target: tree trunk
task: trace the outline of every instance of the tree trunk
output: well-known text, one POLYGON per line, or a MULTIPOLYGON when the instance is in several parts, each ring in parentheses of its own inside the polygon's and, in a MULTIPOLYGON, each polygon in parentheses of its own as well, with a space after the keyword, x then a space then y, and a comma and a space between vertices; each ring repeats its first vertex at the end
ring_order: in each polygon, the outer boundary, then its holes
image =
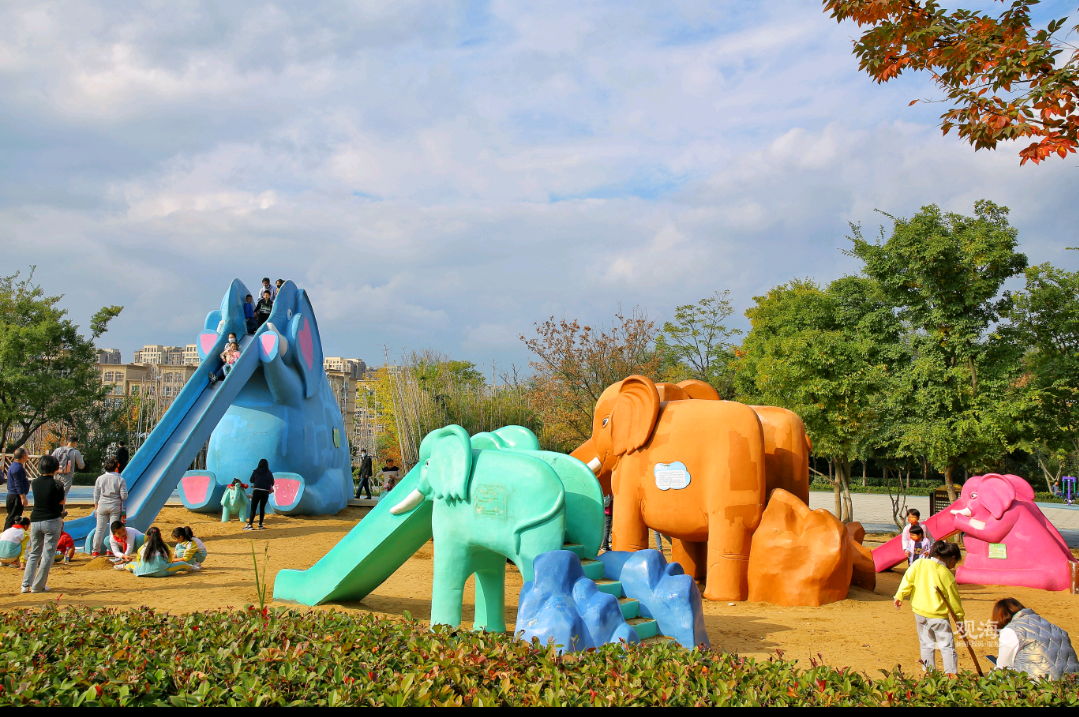
POLYGON ((945 469, 944 473, 944 477, 950 503, 951 502, 955 502, 956 496, 952 478, 955 465, 954 463, 950 463, 945 469))
POLYGON ((852 522, 852 501, 850 496, 849 485, 850 463, 845 457, 835 458, 835 477, 837 508, 837 518, 844 523, 852 522))
POLYGON ((862 487, 867 487, 867 461, 863 459, 863 468, 862 483, 862 487))
POLYGON ((835 505, 835 514, 838 519, 842 520, 843 501, 842 500, 841 486, 838 478, 834 475, 833 468, 833 461, 829 459, 829 478, 831 481, 833 486, 835 505))

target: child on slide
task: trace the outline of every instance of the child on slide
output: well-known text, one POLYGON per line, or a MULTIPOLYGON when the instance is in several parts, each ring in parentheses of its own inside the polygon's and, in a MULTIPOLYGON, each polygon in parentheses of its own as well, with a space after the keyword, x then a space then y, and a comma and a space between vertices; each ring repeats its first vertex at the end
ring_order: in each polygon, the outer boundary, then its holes
POLYGON ((171 536, 180 542, 175 547, 174 560, 182 561, 188 563, 193 571, 200 571, 207 556, 207 551, 203 542, 194 536, 191 527, 175 528, 171 536))
POLYGON ((932 547, 929 559, 917 559, 907 570, 894 597, 894 605, 898 611, 904 599, 909 597, 915 618, 923 669, 927 672, 935 668, 935 651, 940 650, 945 674, 954 677, 957 673, 957 655, 948 611, 949 607, 956 617, 958 630, 962 631, 965 614, 953 572, 961 557, 958 545, 938 540, 932 547))
POLYGON ((12 527, 0 533, 0 566, 22 568, 21 560, 25 557, 26 546, 28 542, 30 521, 27 517, 18 517, 13 522, 12 527))
POLYGON ((122 522, 116 521, 110 525, 111 536, 109 541, 111 554, 121 562, 129 562, 136 559, 138 549, 142 547, 145 542, 145 535, 136 529, 128 527, 122 522))
POLYGON ((151 527, 146 533, 145 542, 137 554, 137 559, 116 568, 129 571, 138 577, 166 577, 181 572, 189 571, 191 566, 186 562, 170 560, 171 554, 167 545, 164 541, 159 528, 151 527))

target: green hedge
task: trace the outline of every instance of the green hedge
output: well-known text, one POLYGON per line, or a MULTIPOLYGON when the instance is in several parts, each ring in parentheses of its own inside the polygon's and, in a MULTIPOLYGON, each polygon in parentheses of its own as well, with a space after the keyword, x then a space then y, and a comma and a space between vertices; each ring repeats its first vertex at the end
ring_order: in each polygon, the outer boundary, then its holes
MULTIPOLYGON (((862 486, 859 479, 853 478, 850 487, 851 494, 877 494, 884 495, 888 494, 887 488, 880 486, 862 486)), ((912 485, 906 495, 915 496, 930 496, 936 488, 943 487, 943 483, 932 488, 912 485)), ((1035 492, 1035 502, 1064 504, 1064 499, 1054 496, 1047 492, 1035 492)), ((831 482, 817 480, 810 482, 810 491, 833 492, 834 488, 831 482)), ((895 489, 893 485, 891 493, 895 496, 895 489)), ((957 495, 961 485, 956 485, 957 495)))
POLYGON ((938 674, 918 678, 895 671, 875 680, 849 670, 818 666, 802 670, 779 656, 764 663, 716 651, 692 652, 670 644, 628 647, 608 646, 588 653, 559 657, 551 647, 518 642, 513 637, 439 629, 433 633, 421 623, 326 611, 260 611, 256 608, 173 616, 146 608, 130 611, 46 608, 3 613, 0 619, 0 706, 154 705, 568 705, 896 705, 1077 706, 1076 678, 1038 684, 1015 672, 981 679, 965 675, 953 681, 938 674))

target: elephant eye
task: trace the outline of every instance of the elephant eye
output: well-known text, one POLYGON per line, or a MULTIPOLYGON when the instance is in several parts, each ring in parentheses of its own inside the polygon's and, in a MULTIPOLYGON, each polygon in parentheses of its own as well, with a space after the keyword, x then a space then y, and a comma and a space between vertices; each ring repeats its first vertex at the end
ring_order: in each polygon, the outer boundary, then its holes
POLYGON ((602 422, 602 427, 606 427, 608 424, 610 420, 608 416, 607 418, 604 418, 602 422))
POLYGON ((429 458, 428 460, 425 461, 425 467, 428 467, 430 462, 429 458))
POLYGON ((977 498, 978 494, 977 492, 972 492, 970 496, 970 497, 972 500, 977 498))

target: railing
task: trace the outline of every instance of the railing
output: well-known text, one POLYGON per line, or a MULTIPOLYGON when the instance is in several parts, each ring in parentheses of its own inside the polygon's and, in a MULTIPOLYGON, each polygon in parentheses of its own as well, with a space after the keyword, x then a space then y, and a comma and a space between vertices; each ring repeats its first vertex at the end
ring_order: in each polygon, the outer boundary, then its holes
MULTIPOLYGON (((43 456, 31 455, 24 465, 29 480, 33 480, 40 476, 38 465, 39 459, 43 456)), ((14 455, 10 453, 4 453, 0 455, 0 465, 2 465, 4 477, 6 477, 8 469, 14 460, 14 455)))

